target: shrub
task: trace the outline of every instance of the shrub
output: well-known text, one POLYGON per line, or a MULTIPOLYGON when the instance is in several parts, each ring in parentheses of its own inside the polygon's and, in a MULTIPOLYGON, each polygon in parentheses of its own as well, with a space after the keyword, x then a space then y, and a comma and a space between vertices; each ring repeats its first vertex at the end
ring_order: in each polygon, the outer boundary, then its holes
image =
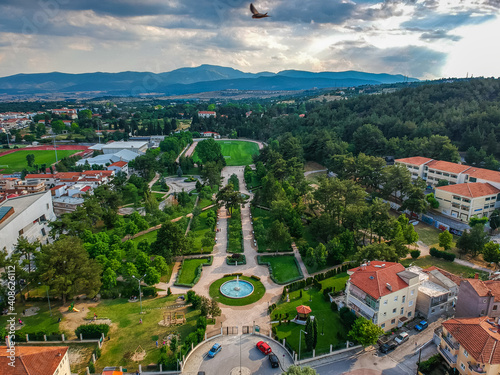
POLYGON ((253 275, 251 275, 251 278, 255 280, 260 281, 260 277, 253 275))
POLYGON ((170 296, 172 294, 171 289, 172 288, 168 287, 167 294, 167 296, 170 296))
POLYGON ((427 373, 429 372, 441 362, 441 358, 440 354, 436 354, 428 359, 427 361, 420 362, 418 369, 423 373, 427 373))
POLYGON ((330 305, 333 312, 337 312, 338 310, 338 306, 335 301, 332 301, 330 305))
POLYGON ((90 373, 92 374, 95 373, 95 366, 93 362, 91 361, 90 360, 88 364, 89 372, 90 373))
POLYGON ((445 260, 453 262, 455 260, 456 256, 455 254, 444 251, 441 251, 433 247, 430 250, 430 255, 437 258, 441 258, 445 260))
POLYGON ((414 250, 410 252, 410 254, 413 259, 417 259, 420 255, 421 254, 420 250, 414 250))
POLYGON ((158 295, 157 291, 155 287, 141 287, 141 291, 143 296, 145 297, 149 296, 153 296, 155 297, 158 295))
POLYGON ((110 328, 108 324, 87 324, 85 325, 80 325, 75 331, 76 336, 79 337, 81 332, 82 335, 98 338, 101 337, 101 334, 104 334, 104 336, 107 336, 109 329, 110 328))

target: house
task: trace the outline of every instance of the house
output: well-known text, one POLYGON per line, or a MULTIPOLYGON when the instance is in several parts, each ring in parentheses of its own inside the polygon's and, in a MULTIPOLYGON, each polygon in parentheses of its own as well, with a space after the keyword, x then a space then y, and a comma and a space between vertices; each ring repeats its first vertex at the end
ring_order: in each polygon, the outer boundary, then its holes
POLYGON ((477 182, 488 183, 493 186, 500 189, 500 172, 481 168, 470 167, 466 173, 466 181, 473 183, 477 182))
POLYGON ((211 137, 215 139, 219 139, 221 138, 220 134, 216 132, 207 131, 205 132, 200 132, 200 134, 202 137, 207 138, 211 137))
POLYGON ((2 374, 23 375, 31 375, 35 374, 44 375, 71 375, 69 355, 68 354, 69 347, 65 346, 25 346, 17 345, 14 347, 0 346, 0 367, 2 374), (13 361, 14 365, 8 365, 13 361))
POLYGON ((493 186, 488 183, 477 183, 463 183, 455 185, 442 186, 435 188, 435 196, 439 203, 439 211, 444 214, 463 221, 468 222, 471 217, 475 215, 479 217, 489 217, 495 208, 497 200, 497 196, 500 192, 500 189, 493 186))
POLYGON ((38 240, 42 242, 47 240, 47 236, 49 232, 48 223, 50 221, 55 220, 55 216, 50 191, 45 192, 25 195, 5 200, 0 203, 0 247, 6 249, 9 256, 12 253, 19 236, 23 236, 31 242, 38 240))
POLYGON ((50 189, 52 197, 58 198, 59 197, 66 194, 66 192, 67 186, 63 184, 59 184, 51 188, 50 189))
POLYGON ((428 184, 429 185, 436 186, 441 179, 447 181, 450 185, 455 184, 460 184, 466 182, 466 176, 465 172, 470 168, 469 166, 445 161, 433 160, 431 162, 427 163, 424 168, 424 175, 428 184))
POLYGON ((114 163, 113 163, 107 167, 108 170, 113 171, 114 171, 116 175, 119 171, 128 175, 128 163, 124 161, 119 161, 114 163))
POLYGON ((347 271, 350 276, 346 286, 346 305, 356 313, 370 320, 386 331, 399 327, 406 321, 414 317, 419 283, 419 275, 405 269, 401 264, 392 262, 372 261, 347 271))
POLYGON ((421 178, 425 179, 424 173, 424 169, 425 165, 434 159, 424 157, 417 156, 413 157, 405 158, 395 160, 395 164, 405 166, 410 172, 413 179, 421 178))
POLYGON ((464 279, 460 285, 456 306, 456 311, 455 315, 457 318, 468 317, 479 317, 488 316, 494 318, 500 317, 500 281, 492 280, 484 281, 477 279, 464 279))
POLYGON ((456 289, 454 290, 455 294, 454 292, 455 298, 458 294, 458 287, 460 286, 461 282, 464 278, 460 276, 454 274, 450 272, 435 266, 432 266, 427 268, 423 269, 423 272, 429 273, 432 271, 436 270, 448 279, 452 281, 456 286, 456 289))
POLYGON ((103 146, 102 150, 104 154, 114 154, 120 151, 125 150, 131 151, 137 154, 141 155, 145 153, 148 148, 148 142, 142 141, 121 141, 119 142, 112 142, 103 146))
POLYGON ((127 150, 122 150, 118 152, 113 154, 96 155, 98 156, 86 159, 80 159, 75 164, 79 166, 88 164, 89 166, 96 165, 104 166, 107 164, 111 164, 118 161, 124 161, 128 163, 136 158, 141 155, 134 152, 127 150))
POLYGON ((76 184, 72 186, 67 188, 67 195, 70 197, 74 197, 81 198, 87 194, 91 194, 92 192, 92 187, 88 185, 82 184, 76 184))
POLYGON ((60 196, 62 197, 56 197, 52 199, 54 211, 57 216, 67 213, 75 211, 78 207, 83 205, 84 199, 80 197, 60 196))
POLYGON ((214 111, 198 111, 198 117, 203 118, 216 117, 216 112, 214 111))
POLYGON ((456 318, 448 320, 442 323, 442 331, 439 337, 438 351, 450 366, 458 371, 459 374, 468 375, 497 375, 500 371, 500 340, 499 325, 491 319, 487 317, 473 318, 456 318))

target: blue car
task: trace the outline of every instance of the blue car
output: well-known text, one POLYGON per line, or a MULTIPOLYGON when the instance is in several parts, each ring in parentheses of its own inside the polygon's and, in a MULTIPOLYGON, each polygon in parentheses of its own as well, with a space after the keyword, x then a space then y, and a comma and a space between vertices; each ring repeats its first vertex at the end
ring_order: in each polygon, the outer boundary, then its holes
POLYGON ((220 352, 222 347, 221 344, 215 343, 208 353, 208 356, 211 358, 213 358, 216 354, 220 352))
POLYGON ((428 327, 428 323, 426 321, 422 321, 420 322, 415 326, 415 330, 420 331, 421 331, 428 327))

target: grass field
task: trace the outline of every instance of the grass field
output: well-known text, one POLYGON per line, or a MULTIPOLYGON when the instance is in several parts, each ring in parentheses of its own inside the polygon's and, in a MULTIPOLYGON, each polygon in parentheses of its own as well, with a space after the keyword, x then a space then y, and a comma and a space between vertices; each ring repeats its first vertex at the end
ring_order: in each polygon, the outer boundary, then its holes
POLYGON ((488 273, 484 272, 465 266, 461 265, 457 263, 448 261, 430 256, 427 256, 416 259, 404 259, 399 262, 406 267, 412 264, 417 266, 423 268, 434 266, 441 268, 454 274, 467 278, 474 277, 475 273, 480 273, 482 280, 485 276, 487 280, 488 273))
MULTIPOLYGON (((439 248, 439 235, 441 232, 440 230, 434 227, 421 222, 414 227, 416 232, 419 236, 419 240, 423 242, 427 246, 439 248)), ((455 244, 458 239, 458 236, 453 236, 453 241, 452 248, 455 247, 455 244)), ((440 249, 443 250, 445 249, 440 249)))
POLYGON ((182 270, 181 274, 176 282, 183 284, 192 284, 196 276, 196 269, 201 265, 209 261, 206 259, 185 259, 182 266, 182 270))
MULTIPOLYGON (((288 312, 290 320, 296 316, 296 308, 301 305, 309 306, 312 310, 312 314, 318 322, 318 339, 316 349, 316 355, 328 353, 331 344, 335 346, 340 344, 345 343, 347 333, 340 320, 338 312, 332 312, 329 302, 325 301, 323 293, 316 288, 311 287, 307 290, 302 290, 302 297, 300 297, 300 290, 289 293, 290 302, 283 302, 271 313, 271 320, 279 320, 279 314, 283 320, 288 312)), ((280 341, 285 338, 288 344, 298 353, 299 343, 299 333, 303 326, 292 323, 273 324, 277 331, 277 336, 280 341)), ((323 286, 330 286, 335 285, 338 290, 343 288, 348 277, 347 274, 343 273, 322 282, 323 286)), ((301 358, 310 357, 312 353, 305 352, 305 342, 304 335, 302 335, 301 358)))
POLYGON ((291 281, 296 279, 301 276, 295 260, 295 256, 291 255, 290 256, 286 255, 286 256, 281 255, 279 256, 260 256, 260 262, 270 263, 273 277, 278 283, 284 284, 291 281))
MULTIPOLYGON (((35 154, 35 164, 41 165, 46 163, 47 167, 56 162, 55 153, 54 151, 40 150, 35 150, 31 151, 25 150, 21 150, 0 157, 0 172, 4 173, 21 172, 23 169, 28 168, 26 157, 29 154, 35 154)), ((78 152, 78 150, 58 150, 57 154, 59 161, 63 158, 74 154, 78 152)))
POLYGON ((209 210, 207 210, 202 212, 199 216, 199 220, 198 224, 195 228, 191 228, 188 235, 192 238, 193 242, 192 248, 188 250, 185 254, 194 254, 209 253, 213 251, 213 246, 207 247, 202 246, 202 241, 205 236, 207 232, 212 232, 214 237, 215 237, 214 229, 209 227, 206 222, 207 218, 207 214, 209 210), (203 251, 200 250, 203 249, 203 251))
POLYGON ((158 230, 155 230, 137 237, 131 240, 132 241, 137 245, 139 243, 143 240, 148 240, 149 243, 155 242, 157 238, 157 234, 158 230))
MULTIPOLYGON (((248 165, 253 163, 252 155, 259 153, 259 149, 257 144, 253 142, 239 141, 234 141, 222 140, 217 142, 220 142, 222 154, 226 160, 226 166, 241 166, 248 165)), ((194 162, 200 162, 195 149, 193 156, 194 162)))

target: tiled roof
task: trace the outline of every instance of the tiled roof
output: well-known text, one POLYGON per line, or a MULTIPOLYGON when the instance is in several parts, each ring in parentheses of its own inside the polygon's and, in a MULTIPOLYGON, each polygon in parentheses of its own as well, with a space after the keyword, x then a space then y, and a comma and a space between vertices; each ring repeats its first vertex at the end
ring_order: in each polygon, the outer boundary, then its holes
POLYGON ((214 114, 215 116, 216 112, 214 111, 198 111, 198 114, 214 114))
POLYGON ((459 286, 463 278, 459 276, 445 270, 437 267, 436 266, 432 266, 422 270, 427 273, 428 273, 434 270, 436 270, 452 281, 459 286))
POLYGON ((401 289, 408 287, 408 284, 396 274, 405 271, 404 266, 398 263, 377 261, 371 261, 370 264, 363 267, 359 267, 348 270, 353 273, 350 277, 351 283, 366 293, 376 299, 395 292, 401 289), (390 284, 392 290, 388 289, 387 284, 390 284))
POLYGON ((467 169, 467 174, 471 177, 488 181, 496 182, 500 183, 500 172, 481 168, 470 167, 468 171, 467 169))
POLYGON ((437 187, 434 189, 441 190, 449 192, 455 194, 472 198, 482 197, 483 196, 494 195, 499 194, 500 190, 491 185, 487 183, 463 183, 459 184, 437 187))
POLYGON ((63 184, 64 185, 58 185, 51 188, 49 189, 52 190, 57 190, 61 188, 67 186, 63 184))
POLYGON ((80 177, 82 173, 78 172, 59 172, 55 174, 55 178, 62 179, 71 179, 75 177, 80 177))
POLYGON ((495 303, 500 301, 500 280, 490 280, 484 281, 477 279, 467 279, 463 282, 468 282, 471 286, 476 292, 478 296, 483 297, 490 296, 494 296, 495 303))
POLYGON ((86 186, 79 191, 84 192, 86 192, 90 190, 91 188, 91 186, 87 186, 89 185, 86 186))
POLYGON ((123 161, 120 161, 113 163, 108 166, 109 167, 110 167, 114 166, 122 168, 123 167, 128 164, 126 163, 128 162, 123 161))
POLYGON ((473 318, 451 319, 442 323, 443 327, 452 335, 477 362, 493 364, 500 364, 500 335, 498 332, 498 324, 489 324, 488 319, 493 323, 493 319, 486 317, 473 318))
POLYGON ((16 345, 15 350, 15 367, 9 366, 10 361, 6 346, 0 346, 0 369, 9 369, 5 374, 12 375, 32 375, 36 374, 51 375, 55 372, 61 361, 64 357, 68 350, 68 347, 56 346, 48 347, 22 346, 16 345))
POLYGON ((453 173, 457 173, 457 174, 465 171, 470 168, 469 166, 445 161, 434 160, 425 165, 430 169, 436 169, 436 170, 448 172, 453 173))
POLYGON ((27 179, 40 178, 52 178, 55 176, 52 174, 26 174, 25 178, 27 179))
POLYGON ((404 158, 400 159, 396 159, 395 162, 399 162, 408 164, 417 165, 421 165, 429 162, 433 160, 434 159, 419 156, 415 156, 415 157, 404 158))

